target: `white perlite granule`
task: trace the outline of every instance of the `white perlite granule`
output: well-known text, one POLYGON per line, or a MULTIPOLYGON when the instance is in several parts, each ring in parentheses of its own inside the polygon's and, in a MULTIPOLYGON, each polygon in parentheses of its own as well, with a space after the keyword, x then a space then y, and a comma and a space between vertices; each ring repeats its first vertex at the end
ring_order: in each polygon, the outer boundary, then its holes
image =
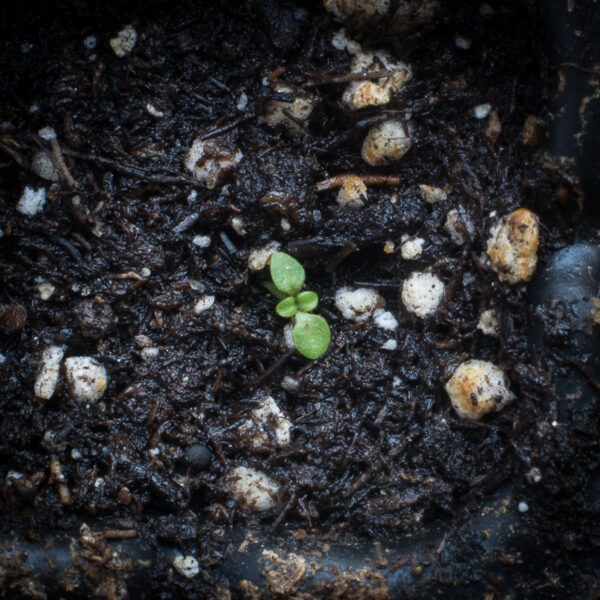
POLYGON ((18 212, 26 216, 33 216, 39 212, 44 208, 46 200, 46 192, 45 188, 39 188, 37 191, 27 185, 24 190, 22 195, 17 204, 16 209, 18 212))

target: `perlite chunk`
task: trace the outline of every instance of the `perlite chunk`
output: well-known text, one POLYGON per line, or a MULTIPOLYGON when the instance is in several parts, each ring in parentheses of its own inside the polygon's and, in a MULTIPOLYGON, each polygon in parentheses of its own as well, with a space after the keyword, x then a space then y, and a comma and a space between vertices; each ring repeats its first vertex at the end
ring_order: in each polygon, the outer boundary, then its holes
POLYGON ((225 485, 232 497, 239 505, 244 506, 255 512, 263 512, 271 509, 279 504, 279 498, 281 490, 280 485, 266 474, 255 469, 241 466, 228 472, 225 478, 225 485))
POLYGON ((106 370, 94 357, 70 357, 65 360, 65 371, 71 394, 76 400, 84 402, 94 402, 100 399, 106 390, 107 384, 107 375, 106 370))
POLYGON ((498 222, 491 230, 486 251, 491 263, 492 269, 497 272, 500 280, 513 285, 529 281, 534 273, 537 263, 537 252, 539 245, 539 219, 536 214, 527 209, 519 208, 498 222))
POLYGON ((492 411, 498 411, 514 400, 515 396, 510 391, 506 375, 498 366, 486 361, 474 359, 462 363, 454 372, 451 378, 446 384, 445 389, 449 396, 453 407, 459 416, 466 419, 477 420, 492 411))
POLYGON ((372 166, 383 166, 401 159, 412 146, 412 140, 404 123, 398 120, 387 120, 372 127, 368 133, 363 143, 361 151, 361 156, 366 163, 372 166))
POLYGON ((238 430, 241 436, 253 450, 268 449, 271 438, 275 446, 281 448, 288 446, 291 441, 291 434, 292 424, 271 396, 267 396, 262 399, 257 408, 251 411, 251 417, 242 423, 238 430))
POLYGON ((414 313, 421 318, 429 316, 435 312, 442 299, 444 292, 444 283, 435 275, 428 272, 413 272, 408 279, 404 281, 402 288, 402 302, 409 311, 414 313))
POLYGON ((34 395, 38 398, 46 400, 50 399, 54 393, 58 382, 61 362, 64 356, 65 348, 62 346, 47 346, 41 354, 37 375, 34 386, 34 395))

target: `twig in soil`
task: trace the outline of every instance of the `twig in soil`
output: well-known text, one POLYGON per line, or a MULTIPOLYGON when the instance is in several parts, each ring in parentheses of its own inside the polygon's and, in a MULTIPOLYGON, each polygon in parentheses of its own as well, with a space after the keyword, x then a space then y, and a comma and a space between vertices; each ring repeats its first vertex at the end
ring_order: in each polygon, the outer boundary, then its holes
POLYGON ((180 233, 184 232, 190 228, 198 221, 200 217, 199 213, 195 212, 187 216, 177 225, 173 229, 173 233, 180 233))
POLYGON ((137 537, 137 531, 134 529, 126 529, 122 530, 106 530, 102 532, 99 532, 99 535, 105 539, 131 539, 137 537))
POLYGON ((269 367, 263 371, 255 381, 246 388, 249 390, 254 390, 261 386, 267 380, 282 366, 286 363, 295 351, 295 349, 290 349, 283 354, 279 359, 269 367))
POLYGON ((334 83, 342 83, 354 81, 364 80, 379 79, 391 76, 392 72, 396 74, 397 70, 392 71, 385 69, 382 70, 357 73, 352 73, 324 76, 317 80, 307 82, 303 84, 306 87, 314 87, 334 83))
POLYGON ((55 235, 54 240, 60 245, 67 250, 73 259, 77 262, 82 262, 82 256, 72 243, 61 236, 55 235))
POLYGON ((120 280, 127 279, 133 279, 139 281, 145 281, 145 279, 141 276, 133 271, 129 271, 127 272, 116 274, 111 276, 112 279, 116 279, 120 280))
POLYGON ((343 248, 339 251, 336 254, 329 262, 324 269, 326 273, 332 273, 336 269, 338 265, 357 249, 357 245, 352 239, 348 239, 345 244, 343 248))
POLYGON ((0 150, 7 154, 10 157, 23 169, 24 163, 23 157, 19 151, 22 148, 10 134, 3 134, 0 138, 0 150))
POLYGON ((556 354, 562 358, 566 362, 580 371, 584 376, 588 382, 596 391, 600 391, 600 383, 596 380, 585 366, 579 362, 566 356, 562 353, 556 352, 556 354))
POLYGON ((267 82, 271 83, 275 80, 286 71, 286 67, 282 65, 272 71, 272 72, 267 78, 267 82))
POLYGON ((214 77, 209 77, 209 81, 211 82, 219 88, 224 91, 228 93, 231 93, 231 89, 224 84, 216 78, 214 77))
POLYGON ((53 454, 50 458, 50 469, 51 479, 56 485, 60 501, 63 506, 69 506, 71 503, 71 494, 66 484, 61 465, 57 456, 53 454))
POLYGON ((219 236, 224 245, 226 249, 230 254, 234 254, 237 252, 237 248, 235 245, 227 235, 225 232, 220 232, 219 236))
POLYGON ((77 189, 79 186, 76 180, 74 179, 67 166, 64 159, 63 153, 57 139, 54 136, 50 141, 53 159, 55 165, 66 184, 73 189, 77 189))
POLYGON ((184 176, 174 176, 158 173, 149 173, 145 170, 139 167, 120 162, 93 154, 82 153, 69 149, 65 149, 64 153, 68 156, 107 167, 135 179, 152 183, 167 184, 172 184, 177 185, 181 184, 195 187, 204 188, 204 185, 198 181, 184 176))
POLYGON ((286 109, 282 109, 282 113, 290 120, 303 129, 307 128, 307 123, 295 117, 290 111, 286 109))
POLYGON ((318 192, 326 191, 332 189, 343 186, 346 180, 351 177, 358 177, 367 185, 398 185, 402 182, 400 176, 372 175, 340 174, 319 182, 315 184, 315 190, 318 192))
POLYGON ((389 453, 389 454, 384 460, 380 460, 370 469, 361 475, 343 495, 346 499, 352 496, 362 487, 375 475, 385 467, 390 464, 393 459, 405 450, 408 444, 412 442, 412 438, 406 438, 402 443, 389 453))
POLYGON ((296 496, 295 492, 292 492, 291 496, 287 503, 282 509, 272 525, 273 530, 277 529, 283 519, 289 510, 292 508, 296 501, 296 496))
POLYGON ((227 132, 233 129, 239 125, 253 118, 249 115, 245 115, 237 118, 227 124, 200 135, 199 138, 201 140, 205 140, 219 135, 227 132))

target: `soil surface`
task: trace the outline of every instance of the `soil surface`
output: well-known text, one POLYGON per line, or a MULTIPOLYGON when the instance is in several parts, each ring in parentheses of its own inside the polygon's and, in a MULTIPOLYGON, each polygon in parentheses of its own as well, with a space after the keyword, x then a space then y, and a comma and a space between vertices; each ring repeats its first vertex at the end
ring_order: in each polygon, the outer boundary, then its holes
POLYGON ((200 574, 190 582, 164 563, 146 583, 156 596, 208 597, 231 584, 219 575, 233 529, 295 531, 347 541, 408 533, 417 525, 450 516, 510 482, 529 509, 521 518, 549 553, 546 572, 531 575, 540 585, 580 593, 590 584, 567 565, 566 550, 598 548, 598 508, 591 495, 598 480, 598 421, 591 411, 570 425, 557 426, 552 377, 575 367, 561 363, 559 350, 569 343, 571 307, 556 302, 539 313, 547 328, 547 354, 536 353, 527 342, 534 316, 528 309, 527 287, 506 285, 481 260, 490 228, 499 217, 524 206, 538 214, 542 223, 538 270, 549 255, 571 242, 578 197, 566 164, 543 154, 543 138, 552 118, 533 16, 520 2, 492 3, 493 13, 481 15, 478 3, 447 1, 440 19, 401 36, 356 34, 366 48, 385 48, 412 67, 413 79, 388 105, 351 112, 340 101, 346 85, 331 79, 349 73, 350 54, 331 45, 339 27, 318 3, 256 1, 101 3, 78 1, 0 7, 0 351, 2 355, 0 409, 0 531, 42 543, 52 532, 79 535, 83 522, 95 529, 170 545, 199 559, 200 574), (311 363, 294 353, 271 370, 287 351, 274 300, 248 268, 248 253, 274 240, 306 266, 308 287, 320 295, 319 313, 328 319, 333 338, 327 355, 311 363), (517 401, 480 422, 461 421, 452 408, 443 386, 458 364, 469 357, 488 360, 505 368, 517 401), (63 373, 51 400, 35 399, 33 389, 41 353, 47 345, 65 346, 65 356, 92 356, 108 370, 108 387, 99 402, 80 402, 72 396, 63 373), (237 431, 253 407, 269 393, 294 424, 291 446, 254 451, 237 431), (391 116, 412 122, 414 145, 398 164, 370 168, 360 157, 361 143, 371 125, 391 116), (237 505, 224 487, 224 475, 238 465, 267 472, 283 489, 282 505, 259 515, 237 505), (205 189, 184 167, 184 155, 198 135, 242 151, 243 158, 214 189, 205 189), (400 325, 392 331, 346 320, 335 307, 335 292, 344 285, 376 289, 400 325), (299 135, 266 124, 265 115, 279 82, 311 93, 316 107, 299 135), (431 268, 447 285, 442 307, 430 319, 415 318, 402 304, 399 287, 411 272, 431 268), (400 184, 371 186, 364 208, 347 211, 336 204, 337 189, 317 192, 316 183, 339 173, 399 175, 400 184), (37 151, 55 156, 39 129, 53 126, 65 163, 56 183, 39 178, 31 164, 37 151), (32 217, 15 211, 25 186, 46 189, 46 205, 32 217), (471 222, 462 245, 454 243, 444 226, 448 211, 459 207, 471 222), (134 27, 138 39, 131 53, 118 58, 108 42, 127 24, 134 27), (499 312, 500 337, 485 336, 477 327, 480 313, 492 305, 499 312), (415 260, 402 260, 399 249, 404 234, 425 239, 424 253, 415 260), (447 189, 447 201, 430 205, 420 194, 421 183, 447 189), (540 144, 522 142, 528 116, 538 129, 540 144), (196 314, 193 307, 205 294, 216 299, 209 309, 196 314), (493 115, 476 119, 472 109, 490 102, 493 115), (51 282, 53 295, 43 300, 38 286, 51 282), (530 471, 538 467, 542 479, 532 485, 530 471), (195 236, 209 236, 204 248, 194 242, 195 236), (381 349, 392 338, 397 349, 381 349))

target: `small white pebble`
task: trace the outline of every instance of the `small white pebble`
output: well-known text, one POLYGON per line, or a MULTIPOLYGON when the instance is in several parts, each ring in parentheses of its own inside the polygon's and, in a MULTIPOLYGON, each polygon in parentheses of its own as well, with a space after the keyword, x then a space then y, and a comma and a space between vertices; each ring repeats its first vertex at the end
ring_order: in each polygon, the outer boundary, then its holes
POLYGON ((354 289, 347 287, 342 287, 337 292, 335 298, 335 305, 341 313, 344 318, 358 322, 366 321, 382 304, 382 298, 377 292, 371 289, 363 288, 354 289))
POLYGON ((245 224, 242 217, 233 217, 231 220, 231 226, 235 233, 241 237, 245 236, 246 234, 245 224))
POLYGON ((83 43, 84 47, 88 50, 93 50, 96 46, 97 42, 97 38, 93 35, 91 35, 84 38, 83 43))
POLYGON ((398 376, 394 376, 392 382, 392 387, 395 388, 399 387, 401 385, 402 381, 402 379, 398 376))
POLYGON ((53 140, 57 138, 57 135, 55 129, 49 126, 45 126, 47 127, 42 128, 38 131, 38 135, 43 139, 47 141, 49 141, 53 140))
POLYGON ((445 386, 453 407, 459 416, 466 419, 478 420, 486 414, 493 411, 499 411, 515 399, 508 386, 508 380, 504 372, 497 366, 487 361, 473 359, 461 363, 445 386))
POLYGON ((540 469, 537 467, 532 467, 528 472, 526 475, 527 480, 531 483, 535 483, 536 484, 542 481, 542 475, 540 469))
POLYGON ((159 349, 155 347, 146 347, 141 350, 141 356, 144 361, 149 361, 153 360, 157 357, 159 353, 159 349))
POLYGON ((152 448, 148 451, 150 455, 151 456, 155 458, 159 456, 160 454, 160 449, 156 447, 152 448))
POLYGON ((258 512, 263 512, 271 509, 279 504, 280 486, 277 482, 264 473, 255 469, 241 466, 235 468, 226 475, 225 480, 225 484, 229 492, 237 503, 248 508, 253 511, 258 512))
POLYGON ((413 75, 410 68, 405 62, 398 62, 388 53, 382 50, 375 51, 363 50, 360 44, 355 42, 346 44, 346 50, 354 55, 351 61, 351 72, 356 73, 361 73, 378 71, 384 68, 387 72, 386 76, 373 80, 354 81, 349 83, 342 97, 342 101, 350 110, 358 110, 371 106, 381 106, 390 102, 394 94, 403 88, 413 75))
POLYGON ((56 292, 56 287, 50 282, 46 281, 41 281, 37 286, 39 296, 42 301, 46 301, 56 292))
POLYGON ((417 238, 411 238, 404 240, 401 246, 401 254, 402 258, 406 260, 410 260, 418 258, 422 253, 425 241, 423 238, 417 238))
POLYGON ((134 341, 137 347, 141 349, 144 348, 148 348, 153 346, 153 342, 151 338, 148 336, 144 334, 139 334, 134 337, 134 341))
POLYGON ((467 227, 466 227, 460 211, 456 209, 452 209, 447 214, 447 215, 444 227, 447 232, 454 243, 458 245, 463 245, 466 240, 467 227))
POLYGON ((491 113, 492 107, 490 103, 486 103, 477 106, 473 109, 473 113, 476 118, 480 120, 486 118, 491 113))
POLYGON ((492 227, 487 244, 486 252, 491 262, 492 269, 496 271, 500 280, 513 285, 529 281, 533 275, 537 264, 537 252, 539 245, 539 219, 536 214, 527 209, 521 208, 500 220, 492 227))
POLYGON ((477 327, 478 331, 479 330, 485 335, 497 337, 499 336, 500 326, 495 309, 487 309, 481 313, 477 327))
POLYGON ((333 47, 338 50, 341 51, 345 50, 351 40, 348 36, 345 28, 342 28, 333 35, 331 43, 333 47))
POLYGON ((45 151, 37 151, 32 158, 32 169, 36 175, 45 180, 56 182, 59 180, 59 174, 52 161, 45 151))
POLYGON ((518 510, 520 513, 524 513, 528 511, 529 510, 529 506, 528 505, 525 501, 522 501, 518 503, 518 510))
POLYGON ((395 330, 398 326, 398 322, 394 315, 391 312, 380 309, 382 308, 376 310, 373 316, 374 322, 377 327, 388 330, 395 330))
POLYGON ((198 194, 197 190, 193 189, 195 190, 191 190, 187 197, 188 204, 192 204, 196 201, 198 194))
POLYGON ((105 368, 94 358, 82 356, 84 357, 70 357, 65 360, 65 371, 71 394, 76 400, 84 402, 94 402, 100 399, 106 390, 108 377, 105 368))
POLYGON ((291 441, 291 437, 292 423, 271 396, 266 396, 261 401, 256 409, 252 410, 250 418, 243 422, 238 431, 241 438, 245 440, 251 449, 261 449, 268 448, 270 440, 272 437, 277 448, 282 448, 288 446, 291 441))
POLYGON ((54 394, 59 378, 60 368, 65 352, 65 348, 61 346, 49 346, 44 349, 41 355, 36 379, 34 385, 34 395, 38 398, 46 400, 50 399, 54 394))
POLYGON ((138 36, 136 31, 131 25, 127 25, 117 33, 116 37, 110 39, 109 43, 116 56, 120 58, 124 57, 131 53, 136 44, 138 36))
POLYGON ((314 211, 313 209, 312 216, 313 220, 316 222, 320 221, 322 218, 322 214, 320 210, 316 209, 314 211))
POLYGON ((270 100, 267 104, 266 123, 271 126, 284 125, 291 134, 300 134, 304 131, 304 127, 314 109, 315 101, 314 97, 291 88, 291 87, 281 84, 276 84, 273 91, 277 94, 288 95, 292 94, 294 98, 292 102, 288 102, 276 99, 270 100))
POLYGON ((173 566, 176 571, 182 576, 188 579, 192 579, 196 577, 200 571, 199 564, 196 558, 190 555, 186 556, 180 555, 173 559, 173 566))
POLYGON ((78 449, 74 448, 71 451, 71 458, 74 460, 79 460, 82 458, 82 454, 81 453, 78 449))
POLYGON ((361 156, 366 163, 372 166, 383 166, 395 161, 400 160, 412 146, 412 140, 403 122, 398 120, 387 120, 372 127, 369 131, 362 145, 361 152, 361 156))
POLYGON ((269 242, 268 244, 260 248, 251 251, 248 258, 248 266, 251 271, 259 271, 265 268, 269 264, 271 256, 281 248, 279 242, 269 242))
POLYGON ((300 383, 298 380, 286 375, 281 382, 281 386, 285 391, 290 392, 295 392, 299 389, 300 383))
POLYGON ((105 485, 105 481, 103 478, 99 477, 95 479, 94 486, 97 490, 101 488, 105 485))
POLYGON ((140 272, 140 275, 145 278, 146 278, 150 277, 151 273, 150 269, 147 267, 143 267, 140 272))
POLYGON ((211 295, 204 295, 198 300, 193 309, 195 314, 199 314, 209 309, 214 305, 215 301, 215 296, 211 295))
POLYGON ((384 253, 388 254, 392 254, 394 252, 395 248, 395 243, 391 240, 386 240, 386 241, 383 248, 384 253))
POLYGON ((243 153, 238 149, 231 150, 214 139, 203 140, 199 137, 194 139, 191 147, 186 153, 184 159, 184 167, 199 181, 209 189, 214 189, 224 176, 235 168, 238 163, 243 159, 243 153))
POLYGON ((198 292, 203 293, 206 289, 206 288, 205 284, 198 280, 193 280, 193 279, 188 282, 191 289, 198 292))
POLYGON ((413 272, 407 280, 405 280, 402 286, 402 301, 406 308, 411 312, 422 318, 433 314, 436 310, 444 294, 444 284, 436 275, 426 272, 413 272))
POLYGON ((26 216, 33 216, 42 210, 46 202, 46 192, 45 188, 39 188, 37 191, 27 185, 24 190, 22 195, 17 204, 16 209, 18 212, 26 216))
POLYGON ((148 113, 152 116, 157 118, 161 118, 165 116, 164 112, 156 108, 153 104, 149 103, 146 104, 146 109, 148 113))
POLYGON ((472 44, 471 40, 468 39, 460 36, 459 36, 455 38, 455 43, 456 47, 460 49, 467 50, 471 48, 472 44))
POLYGON ((195 245, 201 248, 207 248, 210 246, 211 242, 211 237, 207 235, 197 235, 193 238, 192 243, 195 245))
POLYGON ((243 111, 247 108, 248 104, 248 97, 246 93, 242 92, 239 97, 238 99, 237 106, 237 110, 242 111, 243 111))
POLYGON ((441 188, 424 184, 421 184, 419 187, 424 200, 429 203, 433 203, 442 202, 447 199, 447 193, 441 188))
POLYGON ((287 219, 283 218, 282 218, 280 222, 281 229, 284 231, 288 231, 291 229, 291 225, 289 221, 287 219))
POLYGON ((337 195, 337 202, 340 207, 347 209, 357 209, 364 206, 364 201, 367 197, 368 191, 367 187, 361 178, 356 176, 351 176, 346 178, 337 195))
POLYGON ((397 349, 397 341, 393 339, 388 339, 381 347, 381 349, 389 351, 393 351, 397 349))

